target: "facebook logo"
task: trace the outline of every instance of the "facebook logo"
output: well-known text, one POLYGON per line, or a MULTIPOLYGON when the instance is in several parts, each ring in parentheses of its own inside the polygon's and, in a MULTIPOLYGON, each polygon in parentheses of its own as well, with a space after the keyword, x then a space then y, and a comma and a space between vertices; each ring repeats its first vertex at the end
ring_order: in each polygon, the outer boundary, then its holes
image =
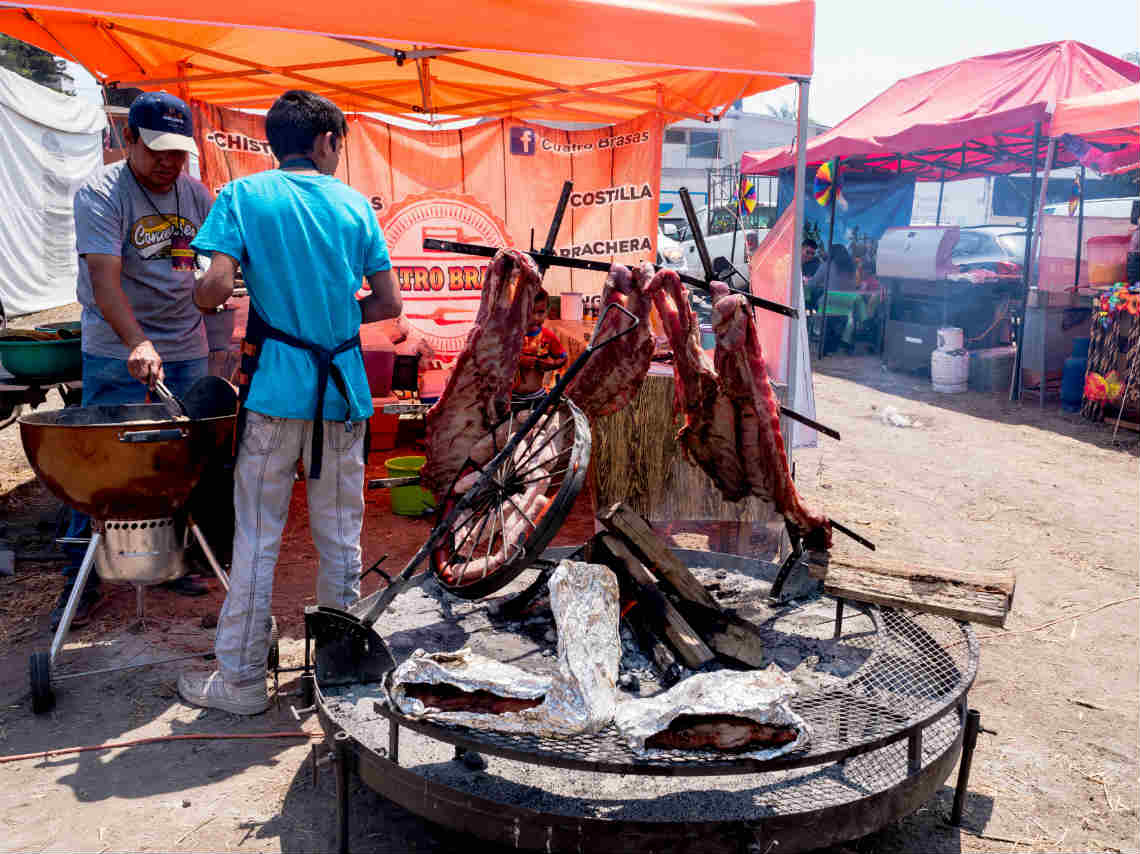
POLYGON ((535 154, 537 139, 535 132, 530 128, 522 126, 510 127, 510 152, 515 155, 532 156, 535 154))

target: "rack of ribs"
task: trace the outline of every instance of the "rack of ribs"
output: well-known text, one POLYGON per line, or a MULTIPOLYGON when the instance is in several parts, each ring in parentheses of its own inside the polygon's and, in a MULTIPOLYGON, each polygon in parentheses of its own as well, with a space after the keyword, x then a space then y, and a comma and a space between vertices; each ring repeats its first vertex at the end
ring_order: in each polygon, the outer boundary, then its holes
POLYGON ((464 465, 475 442, 508 415, 510 393, 517 369, 527 320, 536 294, 541 285, 541 277, 535 263, 527 254, 514 250, 500 250, 494 257, 484 280, 480 304, 473 328, 438 401, 426 414, 426 462, 421 472, 422 484, 438 496, 445 494, 464 465))
MULTIPOLYGON (((611 266, 603 291, 603 309, 613 303, 620 305, 636 316, 639 321, 637 328, 614 343, 602 357, 590 360, 568 387, 566 393, 591 419, 615 413, 625 407, 638 393, 648 372, 654 351, 654 343, 648 316, 652 307, 652 291, 660 286, 660 273, 655 275, 653 266, 646 262, 631 271, 618 263, 611 266)), ((594 328, 591 343, 610 337, 628 326, 630 322, 624 314, 616 310, 611 312, 594 328)))
POLYGON ((771 387, 751 311, 742 296, 730 293, 722 283, 713 283, 714 309, 712 319, 717 342, 712 364, 699 344, 699 328, 685 289, 676 274, 670 274, 653 298, 674 350, 675 408, 686 417, 677 438, 687 458, 708 474, 729 502, 751 495, 772 503, 794 532, 806 538, 811 548, 831 548, 831 525, 826 517, 805 507, 792 481, 780 428, 780 407, 771 387))

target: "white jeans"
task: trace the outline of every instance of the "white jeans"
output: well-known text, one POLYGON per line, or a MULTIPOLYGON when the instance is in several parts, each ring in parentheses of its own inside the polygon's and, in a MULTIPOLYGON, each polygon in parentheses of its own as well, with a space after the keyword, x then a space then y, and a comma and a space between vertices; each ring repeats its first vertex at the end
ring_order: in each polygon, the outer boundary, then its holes
MULTIPOLYGON (((310 465, 312 421, 272 417, 248 411, 236 462, 234 500, 236 521, 229 589, 219 618, 215 647, 218 665, 226 682, 239 687, 264 683, 269 640, 269 624, 274 572, 288 515, 297 460, 302 458, 306 473, 310 465)), ((317 594, 318 604, 342 609, 358 601, 360 591, 361 555, 360 539, 364 509, 363 488, 364 471, 363 444, 365 422, 354 422, 348 430, 343 422, 325 421, 321 478, 306 480, 311 535, 320 555, 317 594)))

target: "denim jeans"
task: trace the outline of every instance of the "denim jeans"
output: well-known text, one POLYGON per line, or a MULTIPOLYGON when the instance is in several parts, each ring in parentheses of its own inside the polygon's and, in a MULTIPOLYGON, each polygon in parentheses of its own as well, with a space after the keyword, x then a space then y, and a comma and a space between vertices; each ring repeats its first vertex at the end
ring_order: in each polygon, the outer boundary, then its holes
MULTIPOLYGON (((114 405, 146 402, 147 388, 128 373, 127 361, 83 353, 82 376, 83 380, 82 405, 114 405)), ((197 380, 208 374, 208 358, 163 362, 165 383, 176 396, 183 397, 197 380)), ((71 585, 77 576, 86 548, 78 545, 64 545, 63 550, 69 559, 63 573, 71 585)), ((90 517, 73 509, 65 536, 77 538, 90 537, 90 517)), ((98 574, 91 572, 85 590, 92 591, 98 588, 98 574)))

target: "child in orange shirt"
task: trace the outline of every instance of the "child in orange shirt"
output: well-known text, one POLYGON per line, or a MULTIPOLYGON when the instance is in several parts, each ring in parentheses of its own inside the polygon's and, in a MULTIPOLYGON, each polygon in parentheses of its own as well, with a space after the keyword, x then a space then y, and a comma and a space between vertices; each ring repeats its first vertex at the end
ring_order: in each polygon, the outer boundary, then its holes
POLYGON ((544 375, 565 366, 568 358, 564 348, 555 333, 544 326, 549 304, 549 294, 541 288, 536 294, 524 335, 523 346, 512 394, 512 406, 516 411, 533 408, 546 394, 543 384, 544 375))

